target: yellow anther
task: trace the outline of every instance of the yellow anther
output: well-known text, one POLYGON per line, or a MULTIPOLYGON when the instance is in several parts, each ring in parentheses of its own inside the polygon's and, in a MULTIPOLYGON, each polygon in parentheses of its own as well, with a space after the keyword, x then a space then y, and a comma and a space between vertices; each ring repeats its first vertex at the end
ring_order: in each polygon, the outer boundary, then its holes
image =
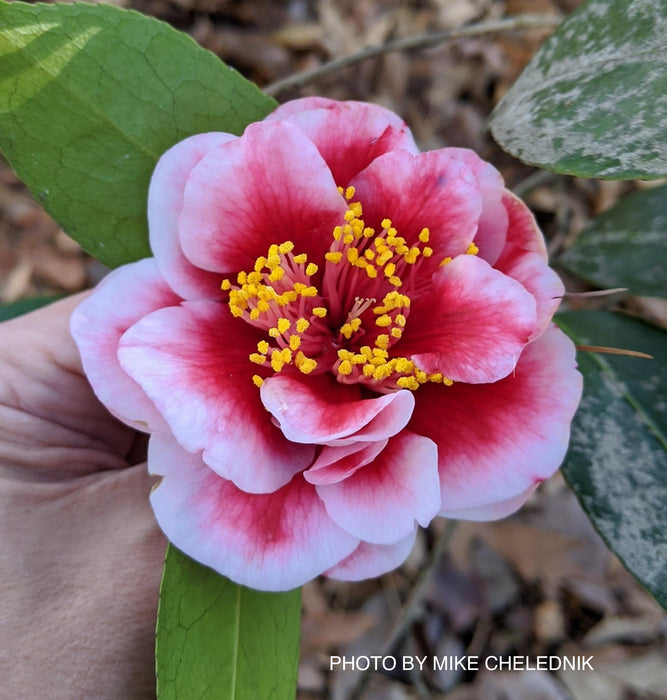
POLYGON ((373 228, 369 227, 365 227, 363 230, 363 237, 366 238, 371 238, 375 234, 375 230, 373 228))
POLYGON ((278 281, 284 276, 285 272, 283 268, 279 267, 274 267, 269 276, 269 280, 273 282, 278 281))
POLYGON ((354 211, 349 210, 345 212, 344 217, 345 221, 349 222, 356 217, 355 216, 353 212, 354 211))
POLYGON ((429 229, 425 227, 421 231, 418 237, 420 241, 420 242, 425 243, 429 242, 430 235, 430 231, 429 229))
POLYGON ((224 291, 229 291, 231 287, 231 283, 229 279, 224 279, 221 284, 221 289, 224 291))
POLYGON ((376 325, 383 327, 387 327, 391 325, 392 323, 392 319, 389 315, 385 314, 376 319, 376 325))
POLYGON ((309 263, 307 267, 306 268, 306 274, 309 276, 315 275, 318 271, 318 266, 314 263, 309 263))
POLYGON ((353 365, 365 364, 367 362, 367 358, 363 355, 359 354, 354 354, 350 360, 353 365))
POLYGON ((376 278, 378 273, 376 268, 368 264, 365 268, 368 277, 372 279, 376 278))
POLYGON ((389 336, 386 334, 379 334, 375 341, 375 345, 379 348, 385 350, 389 347, 389 336))
POLYGON ((240 286, 241 285, 245 284, 247 280, 247 273, 242 271, 237 274, 237 282, 240 286))
POLYGON ((425 246, 422 250, 422 255, 426 258, 427 258, 431 257, 433 253, 433 249, 429 246, 425 246))
POLYGON ((353 263, 357 260, 359 256, 359 251, 355 248, 353 247, 348 249, 346 255, 348 262, 353 263))
POLYGON ((341 195, 344 195, 344 191, 345 191, 343 187, 338 185, 337 190, 341 195))
POLYGON ((285 255, 290 252, 294 249, 294 245, 293 242, 289 241, 285 241, 285 242, 279 245, 278 249, 281 254, 285 255))
POLYGON ((267 330, 269 336, 273 338, 277 338, 281 335, 278 329, 279 328, 272 327, 267 330))
POLYGON ((269 304, 266 300, 260 299, 257 304, 257 308, 261 313, 265 313, 266 312, 270 309, 270 305, 269 304))
POLYGON ((291 322, 286 318, 283 317, 278 319, 277 326, 279 333, 284 334, 291 326, 291 322))
POLYGON ((298 333, 302 333, 305 332, 310 325, 309 321, 307 319, 303 318, 299 318, 296 322, 296 329, 298 333))
POLYGON ((393 327, 391 330, 391 334, 393 338, 400 339, 403 333, 402 329, 397 327, 393 327))
POLYGON ((261 256, 256 259, 254 266, 254 270, 257 272, 261 272, 264 267, 266 264, 267 260, 265 257, 261 256))
POLYGON ((359 351, 361 354, 369 360, 373 358, 373 354, 372 349, 368 346, 362 346, 359 351))
POLYGON ((308 358, 302 353, 304 352, 299 351, 295 359, 295 363, 300 372, 304 374, 310 374, 317 367, 317 363, 314 359, 308 358))
POLYGON ((428 374, 427 377, 428 381, 435 383, 441 383, 443 380, 443 375, 440 373, 434 373, 432 374, 428 374))
POLYGON ((389 283, 398 288, 402 286, 402 282, 399 277, 395 276, 393 276, 389 278, 389 283))
POLYGON ((373 374, 375 369, 374 365, 370 364, 365 364, 362 369, 364 376, 369 377, 373 374))
POLYGON ((390 219, 386 218, 382 220, 381 225, 383 229, 387 230, 391 228, 392 227, 392 223, 390 219))
POLYGON ((419 385, 418 381, 413 377, 400 377, 396 382, 397 386, 408 389, 414 391, 418 389, 419 385))
POLYGON ((304 297, 313 297, 317 296, 318 292, 317 288, 313 286, 308 286, 300 293, 304 297))
POLYGON ((439 265, 439 266, 443 266, 450 263, 452 261, 452 257, 450 256, 448 256, 444 258, 439 265))
POLYGON ((387 249, 379 255, 376 261, 379 266, 384 266, 393 256, 393 252, 387 249))
POLYGON ((342 236, 343 231, 341 226, 336 226, 333 231, 333 236, 334 240, 339 240, 342 236))
POLYGON ((378 381, 386 378, 391 375, 391 367, 387 364, 383 364, 376 367, 373 373, 373 378, 378 381))
POLYGON ((256 387, 261 387, 264 382, 264 381, 260 376, 255 374, 254 376, 253 374, 252 380, 256 387))
POLYGON ((323 318, 325 317, 327 313, 327 309, 324 307, 313 307, 312 312, 316 317, 323 318))
POLYGON ((269 344, 267 341, 263 340, 257 343, 257 351, 263 354, 267 354, 269 349, 269 344))
POLYGON ((294 257, 294 262, 298 264, 303 264, 307 262, 307 254, 303 253, 300 254, 294 257))
POLYGON ((348 360, 343 360, 340 364, 337 370, 339 374, 344 375, 350 375, 352 372, 352 363, 348 360))
POLYGON ((230 304, 230 310, 233 316, 236 317, 241 317, 243 314, 243 309, 237 306, 231 306, 230 304))
POLYGON ((330 262, 336 264, 340 262, 342 258, 342 253, 340 252, 327 252, 325 255, 325 259, 330 262))
POLYGON ((299 348, 301 344, 301 337, 297 335, 291 335, 289 339, 289 346, 292 351, 297 351, 299 348))
POLYGON ((261 282, 262 278, 262 274, 259 272, 254 270, 248 274, 248 284, 253 285, 253 286, 257 285, 261 282))
POLYGON ((397 314, 394 320, 398 327, 404 328, 407 320, 404 314, 397 314))
POLYGON ((420 254, 420 249, 416 247, 411 247, 404 255, 404 260, 409 264, 414 264, 420 254))
POLYGON ((479 251, 479 249, 475 244, 471 242, 466 251, 466 254, 476 255, 479 251))
POLYGON ((355 190, 354 186, 348 186, 346 190, 345 191, 345 197, 347 200, 351 200, 354 196, 355 194, 355 190))
POLYGON ((354 357, 354 353, 351 352, 346 349, 341 348, 337 352, 339 359, 344 360, 350 360, 354 357))
POLYGON ((291 349, 287 348, 285 348, 281 350, 281 359, 286 363, 284 364, 289 364, 292 360, 292 353, 291 349))
POLYGON ((393 276, 396 270, 396 265, 392 262, 385 264, 384 271, 385 277, 389 277, 393 276))
POLYGON ((374 260, 375 257, 375 253, 370 249, 365 249, 364 254, 365 258, 370 261, 374 260))
POLYGON ((444 377, 443 378, 442 383, 446 386, 452 386, 454 382, 450 378, 444 377))
POLYGON ((249 356, 250 361, 256 364, 257 364, 261 365, 265 363, 266 359, 267 359, 265 355, 257 353, 251 353, 249 356))
POLYGON ((259 308, 255 308, 250 311, 250 317, 252 320, 256 320, 260 317, 260 312, 259 308))

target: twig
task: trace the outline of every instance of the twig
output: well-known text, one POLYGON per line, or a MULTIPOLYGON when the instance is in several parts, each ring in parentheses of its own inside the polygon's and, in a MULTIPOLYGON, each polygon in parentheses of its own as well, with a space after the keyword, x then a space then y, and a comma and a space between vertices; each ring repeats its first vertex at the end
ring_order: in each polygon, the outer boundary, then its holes
POLYGON ((528 194, 539 187, 548 183, 560 176, 558 174, 547 170, 538 170, 518 183, 512 190, 515 195, 520 198, 524 198, 528 194))
POLYGON ((562 21, 562 17, 554 15, 522 14, 499 20, 474 23, 453 30, 427 33, 398 39, 374 46, 368 46, 356 53, 334 59, 321 65, 314 69, 291 75, 270 84, 263 89, 266 95, 274 96, 288 89, 302 87, 315 81, 324 76, 351 65, 392 52, 431 48, 450 40, 518 29, 543 28, 555 27, 562 21))
MULTIPOLYGON (((426 564, 409 597, 392 627, 387 640, 379 653, 380 656, 388 656, 401 642, 419 613, 426 588, 436 567, 447 549, 457 524, 456 520, 447 520, 443 531, 436 542, 430 557, 426 564)), ((359 700, 370 678, 370 674, 366 672, 359 675, 356 684, 350 689, 349 700, 359 700)))

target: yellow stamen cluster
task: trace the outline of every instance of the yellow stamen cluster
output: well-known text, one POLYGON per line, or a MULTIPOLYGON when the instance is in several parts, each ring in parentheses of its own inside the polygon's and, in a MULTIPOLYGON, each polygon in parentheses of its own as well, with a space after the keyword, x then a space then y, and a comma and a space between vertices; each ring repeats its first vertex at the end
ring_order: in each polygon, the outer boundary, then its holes
MULTIPOLYGON (((300 348, 304 334, 314 320, 324 318, 327 313, 326 307, 316 306, 306 311, 308 301, 319 294, 318 289, 310 283, 310 278, 317 274, 319 267, 314 263, 308 262, 306 253, 293 255, 294 245, 291 241, 271 245, 266 255, 256 259, 253 271, 238 273, 235 286, 228 278, 222 282, 221 288, 229 292, 229 307, 233 316, 242 317, 265 330, 274 344, 264 339, 258 343, 256 352, 250 353, 249 361, 278 373, 287 365, 293 365, 304 374, 309 374, 317 368, 317 361, 306 356, 300 348)), ((258 388, 263 382, 262 376, 254 375, 253 381, 258 388)))
POLYGON ((345 215, 345 224, 334 228, 333 235, 335 243, 325 257, 328 262, 335 264, 346 262, 352 266, 363 269, 370 279, 386 278, 393 287, 400 288, 403 283, 400 272, 407 265, 414 265, 420 256, 427 258, 433 254, 433 249, 425 244, 429 242, 430 233, 428 228, 423 228, 418 237, 419 244, 408 247, 405 237, 399 236, 390 219, 386 218, 381 222, 382 232, 377 236, 374 229, 365 225, 361 202, 350 202, 355 193, 354 187, 349 187, 345 190, 339 187, 339 192, 345 196, 348 201, 348 210, 345 215))
MULTIPOLYGON (((423 228, 414 244, 409 246, 388 218, 382 220, 380 234, 365 224, 361 202, 353 201, 355 192, 353 187, 338 190, 348 201, 345 223, 334 228, 331 248, 325 255, 326 263, 337 267, 326 267, 325 278, 344 289, 352 280, 345 280, 351 269, 362 270, 372 282, 371 289, 380 289, 388 283, 393 290, 385 294, 380 303, 374 298, 356 298, 338 332, 339 347, 334 369, 340 381, 351 382, 359 381, 376 386, 377 390, 408 389, 413 391, 428 381, 450 386, 453 381, 439 373, 427 374, 407 357, 390 356, 390 347, 402 337, 407 322, 411 298, 398 290, 409 288, 418 260, 433 256, 429 228, 423 228), (346 341, 351 341, 356 334, 369 334, 373 340, 353 351, 340 347, 346 341), (361 316, 371 308, 373 313, 364 321, 361 316)), ((235 282, 225 278, 221 286, 229 295, 229 306, 231 313, 266 331, 268 338, 257 342, 256 351, 249 354, 248 359, 268 372, 278 373, 290 364, 304 374, 310 374, 318 368, 318 361, 303 352, 317 346, 316 336, 309 335, 304 344, 304 335, 313 324, 319 333, 331 331, 321 322, 329 313, 326 307, 318 304, 320 292, 311 279, 319 273, 318 264, 308 261, 306 253, 295 254, 292 241, 270 245, 266 255, 258 257, 251 271, 238 273, 235 282)), ((258 388, 263 384, 264 378, 256 373, 251 379, 258 388)), ((477 255, 478 249, 472 242, 466 252, 477 255)), ((452 258, 446 257, 440 264, 447 264, 452 258)))

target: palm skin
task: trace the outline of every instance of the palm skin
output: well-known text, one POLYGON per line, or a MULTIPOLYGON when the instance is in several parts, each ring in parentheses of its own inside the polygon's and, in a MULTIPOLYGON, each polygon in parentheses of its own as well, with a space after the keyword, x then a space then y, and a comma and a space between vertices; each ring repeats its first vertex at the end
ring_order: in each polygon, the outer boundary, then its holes
POLYGON ((83 297, 78 295, 0 325, 0 649, 0 676, 3 680, 0 698, 146 698, 155 696, 153 645, 158 592, 166 541, 156 526, 148 498, 151 485, 145 462, 145 443, 139 435, 114 419, 97 400, 83 374, 78 353, 69 331, 70 314, 83 297))

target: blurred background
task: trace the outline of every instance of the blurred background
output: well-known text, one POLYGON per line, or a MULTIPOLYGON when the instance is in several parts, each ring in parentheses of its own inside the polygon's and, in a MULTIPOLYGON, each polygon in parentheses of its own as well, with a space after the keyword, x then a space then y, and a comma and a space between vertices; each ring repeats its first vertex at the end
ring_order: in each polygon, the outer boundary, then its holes
MULTIPOLYGON (((299 697, 306 699, 389 698, 446 698, 450 700, 623 700, 667 698, 667 616, 605 547, 559 474, 541 487, 519 513, 499 523, 458 523, 443 556, 432 557, 446 523, 439 521, 421 533, 405 566, 377 580, 350 584, 321 579, 305 586, 299 697), (592 655, 595 671, 513 672, 426 670, 422 673, 365 673, 329 669, 331 655, 373 655, 387 652, 387 641, 396 639, 393 655, 463 656, 592 655), (419 581, 420 596, 409 598, 419 581)), ((275 94, 279 101, 310 94, 375 102, 389 107, 405 118, 422 150, 453 146, 472 148, 500 169, 506 183, 531 206, 547 238, 550 254, 569 291, 583 291, 590 288, 558 267, 558 259, 590 219, 645 183, 586 180, 540 172, 508 156, 494 143, 485 125, 489 114, 551 30, 525 29, 454 41, 433 49, 391 53, 327 75, 304 87, 275 94)), ((262 87, 325 62, 394 39, 520 13, 567 15, 581 0, 424 0, 412 2, 377 0, 118 0, 112 3, 157 17, 185 32, 262 87)), ((66 295, 95 285, 108 271, 85 253, 44 213, 9 168, 0 160, 0 304, 47 295, 66 295)), ((595 300, 568 300, 568 308, 590 307, 625 310, 667 328, 667 309, 661 300, 619 294, 595 300)))

